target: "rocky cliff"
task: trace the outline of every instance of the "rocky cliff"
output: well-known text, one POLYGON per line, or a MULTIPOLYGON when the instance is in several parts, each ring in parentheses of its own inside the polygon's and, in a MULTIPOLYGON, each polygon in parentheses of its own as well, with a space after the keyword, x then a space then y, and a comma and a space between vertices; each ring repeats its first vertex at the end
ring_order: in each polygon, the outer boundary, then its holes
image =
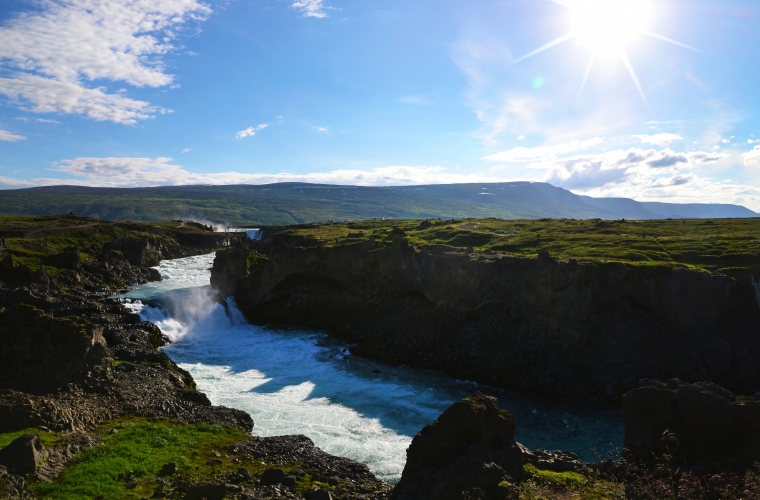
POLYGON ((604 263, 583 264, 557 261, 544 252, 536 259, 412 246, 399 233, 390 246, 380 246, 373 240, 331 247, 306 245, 280 237, 219 252, 212 273, 212 284, 224 294, 234 294, 239 306, 251 321, 262 323, 287 323, 322 328, 355 344, 353 352, 383 361, 441 370, 453 376, 549 394, 579 395, 587 398, 616 400, 643 378, 680 378, 687 381, 712 380, 740 393, 753 393, 760 384, 760 312, 750 285, 724 277, 684 269, 604 263), (249 254, 251 249, 267 254, 249 254))

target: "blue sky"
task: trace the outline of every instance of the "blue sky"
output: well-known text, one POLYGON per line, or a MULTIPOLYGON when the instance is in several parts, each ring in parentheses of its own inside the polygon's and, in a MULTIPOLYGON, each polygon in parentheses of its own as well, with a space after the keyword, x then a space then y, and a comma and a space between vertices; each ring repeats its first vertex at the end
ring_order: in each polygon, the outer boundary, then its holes
POLYGON ((738 203, 760 211, 760 30, 760 5, 757 1, 646 0, 406 0, 368 1, 326 0, 4 0, 0 7, 0 189, 55 184, 133 186, 301 181, 377 185, 523 180, 546 181, 591 196, 623 196, 650 201, 738 203), (520 58, 567 34, 566 41, 526 59, 520 58))

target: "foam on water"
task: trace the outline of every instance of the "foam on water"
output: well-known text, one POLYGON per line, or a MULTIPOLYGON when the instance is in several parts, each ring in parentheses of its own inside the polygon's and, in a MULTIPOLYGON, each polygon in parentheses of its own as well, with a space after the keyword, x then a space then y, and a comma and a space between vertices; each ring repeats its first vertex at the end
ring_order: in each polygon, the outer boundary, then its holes
MULTIPOLYGON (((207 394, 213 403, 249 411, 255 422, 254 435, 305 434, 326 452, 365 462, 380 479, 393 483, 399 478, 405 462, 405 451, 415 433, 432 421, 454 401, 475 392, 476 384, 453 380, 436 374, 401 368, 391 368, 349 355, 345 346, 317 333, 299 330, 276 330, 248 325, 231 298, 222 303, 213 302, 208 280, 213 254, 164 262, 158 267, 165 281, 139 286, 124 296, 130 308, 158 326, 175 342, 164 349, 174 360, 193 375, 199 389, 207 394)), ((621 444, 623 433, 619 412, 503 393, 499 401, 516 416, 518 440, 531 447, 574 450, 587 460, 595 459, 590 448, 621 444)))

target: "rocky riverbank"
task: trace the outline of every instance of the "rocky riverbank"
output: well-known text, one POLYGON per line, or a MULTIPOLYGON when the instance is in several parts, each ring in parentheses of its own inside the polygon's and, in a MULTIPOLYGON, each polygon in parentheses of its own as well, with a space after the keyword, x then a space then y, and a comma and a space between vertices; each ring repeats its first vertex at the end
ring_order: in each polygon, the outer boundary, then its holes
POLYGON ((644 378, 679 378, 692 383, 708 379, 739 394, 752 394, 760 384, 760 311, 749 281, 672 266, 641 266, 617 263, 558 261, 545 252, 533 259, 410 244, 399 230, 388 246, 373 240, 329 246, 283 233, 220 252, 212 270, 212 285, 225 295, 234 295, 240 308, 252 322, 295 324, 321 328, 356 345, 352 352, 389 363, 440 370, 454 377, 554 396, 560 395, 615 402, 644 378))
MULTIPOLYGON (((160 348, 169 341, 154 324, 143 322, 111 295, 127 286, 162 279, 151 266, 163 259, 201 253, 233 243, 240 235, 219 234, 197 228, 157 231, 149 226, 136 224, 108 228, 120 237, 104 242, 101 234, 97 245, 84 239, 86 247, 70 246, 60 253, 50 249, 44 261, 56 266, 54 272, 17 263, 13 252, 6 254, 0 265, 0 439, 22 433, 0 451, 0 495, 4 498, 35 497, 37 481, 54 481, 86 450, 93 447, 129 446, 113 436, 129 436, 136 426, 212 426, 213 434, 246 436, 254 426, 251 416, 242 411, 212 405, 203 393, 198 392, 191 375, 177 366, 160 348)), ((323 454, 305 437, 283 437, 264 440, 247 438, 231 446, 224 455, 210 449, 199 449, 192 453, 212 455, 200 465, 211 468, 199 483, 198 472, 188 475, 193 463, 185 463, 167 476, 161 469, 123 476, 119 487, 127 497, 149 488, 154 498, 222 498, 230 494, 242 498, 303 498, 296 494, 334 485, 326 498, 381 498, 389 488, 375 478, 364 465, 323 454), (291 471, 281 479, 277 474, 278 467, 291 471)), ((10 249, 49 245, 43 237, 14 241, 10 249)))

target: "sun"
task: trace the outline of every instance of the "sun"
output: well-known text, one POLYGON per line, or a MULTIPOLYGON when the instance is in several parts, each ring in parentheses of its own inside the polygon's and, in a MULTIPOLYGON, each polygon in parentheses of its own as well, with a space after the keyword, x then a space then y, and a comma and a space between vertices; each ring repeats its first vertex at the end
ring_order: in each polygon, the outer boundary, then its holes
POLYGON ((580 45, 588 48, 594 53, 598 55, 616 54, 625 49, 645 33, 652 11, 652 2, 645 0, 579 0, 569 5, 572 31, 580 45))
POLYGON ((645 94, 627 54, 627 49, 643 36, 649 36, 691 50, 702 52, 695 48, 649 30, 648 25, 653 15, 654 5, 652 0, 550 0, 567 8, 569 12, 569 22, 571 29, 568 33, 517 59, 509 65, 513 65, 556 46, 575 39, 580 46, 587 48, 590 52, 590 59, 578 95, 579 100, 595 61, 598 57, 615 56, 621 58, 644 102, 649 105, 645 94))

